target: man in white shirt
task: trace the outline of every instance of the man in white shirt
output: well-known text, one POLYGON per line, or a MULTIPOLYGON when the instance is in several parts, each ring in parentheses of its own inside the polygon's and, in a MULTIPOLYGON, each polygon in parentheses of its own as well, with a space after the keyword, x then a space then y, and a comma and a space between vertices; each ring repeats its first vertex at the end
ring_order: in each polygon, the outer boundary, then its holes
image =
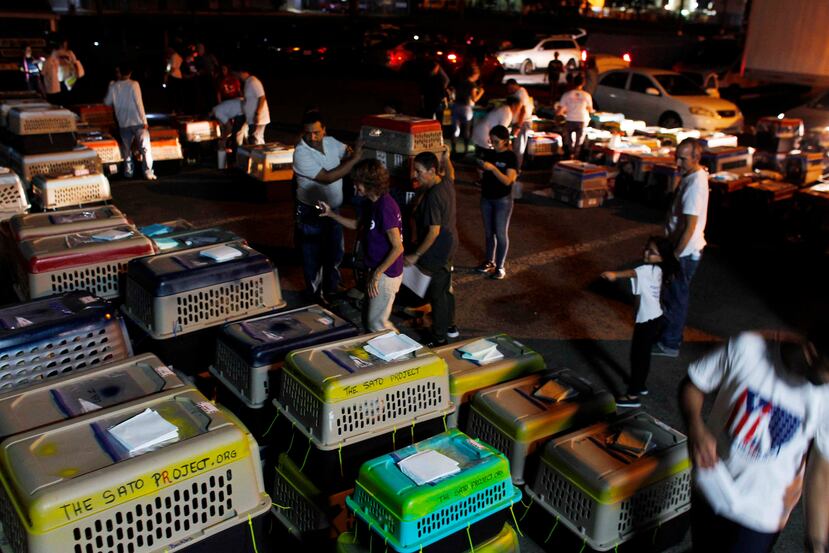
POLYGON ((493 149, 490 140, 490 131, 497 126, 503 126, 509 128, 515 116, 519 111, 521 104, 519 99, 513 96, 509 96, 506 100, 506 104, 490 111, 481 119, 476 122, 473 131, 473 142, 476 148, 476 156, 481 157, 485 151, 493 149))
POLYGON ((594 112, 592 97, 589 93, 583 90, 583 78, 579 74, 573 81, 574 88, 563 94, 560 100, 559 112, 565 114, 566 122, 564 144, 571 158, 577 159, 584 139, 584 129, 590 121, 590 114, 594 112))
POLYGON ((665 229, 665 235, 675 243, 675 255, 680 264, 680 268, 663 295, 666 323, 659 340, 654 347, 653 354, 669 357, 678 357, 688 311, 691 281, 698 267, 706 242, 704 236, 707 218, 709 192, 707 172, 700 165, 702 147, 696 139, 690 138, 681 142, 676 149, 676 157, 681 174, 681 178, 673 199, 665 229))
POLYGON ((805 489, 806 541, 804 551, 826 553, 829 540, 829 384, 829 324, 818 325, 805 337, 777 332, 771 333, 745 332, 691 365, 680 392, 680 405, 688 430, 689 450, 694 467, 695 494, 692 504, 693 552, 769 552, 805 489), (707 422, 702 415, 705 395, 717 392, 707 422))
POLYGON ((325 122, 319 111, 309 111, 302 117, 303 134, 294 151, 293 165, 297 186, 296 220, 299 240, 301 244, 306 291, 310 299, 325 303, 325 295, 336 295, 340 282, 339 266, 344 256, 344 244, 342 227, 333 217, 319 217, 321 211, 317 208, 318 202, 324 201, 336 214, 343 202, 343 179, 360 159, 362 152, 362 144, 358 142, 353 152, 343 143, 332 137, 326 136, 325 122))
POLYGON ((153 170, 153 163, 148 125, 139 84, 131 79, 132 69, 123 63, 120 68, 118 80, 111 82, 104 100, 104 104, 113 108, 119 129, 121 153, 124 160, 124 176, 130 179, 133 175, 133 162, 132 158, 133 148, 137 147, 141 154, 145 178, 149 180, 156 180, 153 170))
POLYGON ((506 81, 507 91, 508 95, 518 98, 520 105, 518 112, 514 114, 512 122, 513 144, 513 150, 516 155, 517 161, 517 167, 520 171, 527 145, 529 133, 532 129, 532 118, 534 110, 534 101, 529 95, 526 89, 518 84, 516 80, 512 78, 506 81))
POLYGON ((266 125, 270 123, 269 111, 264 88, 260 80, 251 74, 248 68, 242 66, 238 72, 238 76, 243 82, 243 95, 244 99, 243 108, 248 128, 249 141, 255 144, 260 145, 265 143, 264 137, 266 125))

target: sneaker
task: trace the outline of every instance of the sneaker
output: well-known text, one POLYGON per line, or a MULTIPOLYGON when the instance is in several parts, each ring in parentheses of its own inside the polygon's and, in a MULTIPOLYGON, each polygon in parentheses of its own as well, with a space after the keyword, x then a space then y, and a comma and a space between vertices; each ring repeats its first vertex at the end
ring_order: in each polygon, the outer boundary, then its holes
POLYGON ((493 272, 496 268, 494 263, 490 261, 483 263, 474 269, 476 273, 485 274, 489 274, 493 272))
POLYGON ((616 398, 616 407, 631 408, 641 407, 641 401, 639 396, 631 394, 626 394, 616 398))
POLYGON ((461 335, 460 334, 459 330, 455 325, 451 326, 447 329, 447 337, 450 338, 457 338, 461 335))
POLYGON ((501 280, 505 278, 506 274, 505 269, 501 268, 498 268, 493 271, 489 276, 490 279, 497 280, 501 280))
POLYGON ((146 180, 150 181, 154 181, 158 179, 152 171, 148 171, 145 176, 146 180))
POLYGON ((677 358, 679 355, 679 350, 667 347, 658 342, 653 346, 651 351, 652 355, 667 357, 672 358, 677 358))

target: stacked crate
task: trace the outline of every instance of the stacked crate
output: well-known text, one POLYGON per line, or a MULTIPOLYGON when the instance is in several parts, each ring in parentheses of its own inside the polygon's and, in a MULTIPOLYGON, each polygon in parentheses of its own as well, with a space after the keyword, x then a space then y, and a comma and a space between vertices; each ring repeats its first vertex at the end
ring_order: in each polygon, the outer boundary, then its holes
POLYGON ((161 161, 181 160, 184 158, 181 145, 179 138, 179 133, 177 129, 164 127, 151 127, 149 130, 151 153, 154 162, 161 161))
POLYGON ((219 331, 216 347, 215 361, 208 369, 219 382, 218 397, 222 404, 235 406, 234 410, 258 438, 267 430, 267 426, 275 415, 272 402, 279 387, 279 376, 285 356, 291 351, 341 339, 349 338, 358 334, 357 327, 330 311, 317 304, 287 311, 271 313, 224 325, 219 331))
POLYGON ((462 551, 500 535, 512 505, 521 499, 521 491, 511 482, 509 463, 503 454, 486 443, 471 438, 457 430, 449 431, 369 461, 361 467, 353 495, 346 500, 362 526, 371 532, 367 540, 370 548, 372 539, 400 553, 428 552, 431 546, 448 551, 462 551), (442 463, 451 468, 445 476, 429 477, 414 469, 417 462, 424 463, 442 463))
POLYGON ((282 181, 290 181, 293 177, 293 159, 294 147, 277 142, 273 142, 261 145, 249 145, 239 146, 237 153, 237 167, 241 170, 255 179, 263 182, 282 181))
POLYGON ((465 428, 469 410, 469 402, 476 391, 491 386, 545 370, 545 364, 541 355, 517 340, 505 334, 498 334, 486 337, 475 338, 435 348, 435 353, 441 357, 449 367, 450 397, 454 410, 447 418, 447 426, 465 428), (494 346, 498 352, 497 359, 491 361, 471 359, 463 353, 468 347, 482 344, 494 346))
POLYGON ((115 174, 118 170, 118 165, 124 161, 118 141, 110 134, 106 132, 96 131, 82 131, 78 133, 78 144, 94 151, 109 174, 115 174))
POLYGON ((393 333, 381 332, 291 352, 285 360, 278 395, 273 402, 292 427, 287 444, 283 438, 273 445, 284 452, 278 455, 273 493, 275 516, 291 534, 305 542, 329 538, 346 530, 345 498, 352 491, 360 466, 370 459, 389 452, 407 443, 436 434, 444 429, 444 416, 451 412, 448 366, 433 352, 422 347, 393 360, 387 361, 373 354, 368 342, 374 338, 399 339, 393 333))
POLYGON ((30 207, 31 207, 21 181, 17 174, 5 167, 0 167, 0 221, 5 221, 16 215, 26 213, 30 207))
POLYGON ((213 328, 226 322, 245 318, 284 306, 277 271, 267 257, 241 242, 233 242, 223 245, 201 247, 135 259, 128 263, 124 312, 144 332, 154 339, 162 340, 208 328, 213 328))
POLYGON ((704 149, 700 163, 704 167, 708 168, 709 173, 715 173, 723 171, 739 172, 751 170, 753 165, 752 160, 752 153, 749 148, 738 146, 734 147, 728 146, 719 146, 704 149))
POLYGON ((550 373, 535 374, 484 389, 473 395, 471 412, 466 429, 467 434, 490 444, 509 458, 513 482, 519 485, 524 484, 526 475, 533 473, 533 458, 537 449, 552 437, 563 432, 600 421, 608 415, 615 413, 615 400, 609 392, 597 389, 590 383, 566 369, 550 373))
POLYGON ((141 234, 130 224, 110 228, 35 238, 17 243, 17 270, 18 276, 15 288, 21 300, 32 299, 77 290, 88 290, 101 297, 113 299, 123 296, 122 279, 129 262, 134 259, 155 254, 156 249, 152 241, 141 234))
POLYGON ((398 180, 401 185, 410 185, 413 177, 413 161, 415 156, 422 152, 432 152, 440 158, 444 151, 443 135, 440 123, 434 120, 396 114, 365 116, 361 122, 360 139, 364 144, 364 158, 377 159, 386 167, 393 178, 398 180))
POLYGON ((120 360, 130 356, 132 352, 130 340, 122 320, 108 302, 84 292, 74 292, 0 308, 0 387, 2 391, 28 386, 35 382, 86 369, 102 363, 120 360))
POLYGON ((824 158, 823 152, 808 152, 796 150, 787 154, 784 164, 784 171, 788 182, 801 186, 807 186, 815 184, 822 178, 824 170, 823 162, 824 158))
MULTIPOLYGON (((265 544, 265 525, 271 501, 265 489, 255 440, 238 421, 192 388, 170 387, 160 392, 96 410, 79 417, 65 419, 11 436, 0 444, 0 520, 13 553, 64 551, 130 551, 142 553, 171 550, 195 553, 230 550, 254 551, 265 544), (144 428, 145 440, 131 440, 118 430, 127 424, 144 428), (145 420, 164 431, 148 432, 145 420)), ((75 399, 84 399, 83 392, 73 394, 75 399)))
POLYGON ((650 531, 684 514, 690 509, 691 489, 691 468, 685 436, 645 413, 635 411, 624 414, 609 422, 599 422, 587 428, 570 432, 547 443, 541 455, 538 469, 526 492, 547 514, 545 524, 549 529, 557 521, 577 537, 576 542, 600 551, 610 550, 631 539, 646 535, 651 540, 650 531))
POLYGON ((595 207, 601 206, 608 195, 607 172, 605 168, 595 165, 578 161, 561 161, 553 168, 552 183, 553 198, 578 208, 595 207))

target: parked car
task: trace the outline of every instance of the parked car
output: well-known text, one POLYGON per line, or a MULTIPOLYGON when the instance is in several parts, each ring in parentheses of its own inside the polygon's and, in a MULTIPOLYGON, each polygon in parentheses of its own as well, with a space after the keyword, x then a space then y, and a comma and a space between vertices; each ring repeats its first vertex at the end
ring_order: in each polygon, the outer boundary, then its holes
POLYGON ((473 62, 478 65, 480 72, 480 80, 485 83, 499 83, 503 80, 504 69, 495 56, 479 49, 475 51, 471 45, 450 43, 438 40, 421 40, 405 41, 388 50, 387 56, 386 67, 396 71, 407 71, 415 73, 424 68, 427 61, 437 60, 451 78, 460 68, 473 62))
POLYGON ((811 129, 825 127, 829 127, 829 91, 823 90, 811 100, 797 107, 785 111, 785 117, 790 118, 799 118, 803 120, 805 129, 811 129))
POLYGON ((581 48, 573 37, 569 35, 555 35, 542 39, 530 47, 524 48, 515 48, 498 51, 496 55, 498 60, 506 70, 517 70, 524 74, 528 74, 538 70, 546 70, 549 64, 554 58, 554 53, 559 51, 559 60, 565 65, 571 61, 577 64, 581 61, 581 48))
POLYGON ((636 68, 625 70, 615 70, 600 75, 599 82, 594 98, 596 108, 605 111, 624 113, 628 118, 642 120, 649 124, 671 128, 682 127, 713 131, 740 131, 743 125, 743 117, 738 107, 730 101, 712 97, 682 74, 660 69, 636 68))

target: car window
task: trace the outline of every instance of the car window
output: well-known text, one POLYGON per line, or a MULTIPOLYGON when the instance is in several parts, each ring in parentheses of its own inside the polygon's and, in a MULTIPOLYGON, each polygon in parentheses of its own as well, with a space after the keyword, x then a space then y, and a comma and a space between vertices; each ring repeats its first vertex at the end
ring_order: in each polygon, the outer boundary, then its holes
POLYGON ((707 96, 706 92, 700 87, 684 76, 679 74, 660 74, 653 76, 657 81, 668 94, 672 96, 707 96))
POLYGON ((550 41, 546 41, 541 44, 541 49, 544 50, 553 50, 557 49, 555 45, 557 41, 548 40, 550 41))
POLYGON ((656 88, 655 84, 654 84, 650 78, 644 75, 633 73, 631 79, 629 87, 629 91, 645 94, 647 88, 656 88))
POLYGON ((613 88, 624 89, 627 81, 628 76, 627 72, 621 71, 623 72, 616 72, 610 73, 602 78, 599 84, 605 86, 613 88))
POLYGON ((552 48, 560 50, 573 49, 577 48, 576 44, 572 41, 566 40, 555 40, 549 42, 552 43, 552 48))

